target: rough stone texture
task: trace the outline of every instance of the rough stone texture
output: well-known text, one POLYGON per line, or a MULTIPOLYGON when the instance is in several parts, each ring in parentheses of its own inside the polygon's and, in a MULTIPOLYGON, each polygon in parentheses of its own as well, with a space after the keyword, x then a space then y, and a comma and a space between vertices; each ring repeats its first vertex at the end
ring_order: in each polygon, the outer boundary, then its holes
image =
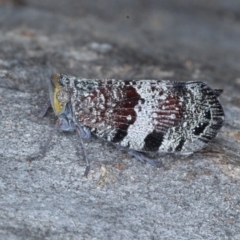
POLYGON ((0 239, 240 239, 240 155, 239 151, 240 131, 240 66, 240 4, 238 0, 209 0, 195 1, 190 0, 152 1, 123 0, 119 1, 102 0, 96 1, 60 0, 50 1, 44 0, 8 1, 0 1, 0 147, 0 239), (203 80, 213 87, 225 89, 221 98, 226 114, 226 122, 220 134, 206 149, 189 157, 178 159, 168 156, 162 158, 166 165, 165 170, 141 164, 124 153, 98 140, 92 140, 86 143, 92 167, 88 179, 82 177, 85 168, 77 135, 59 134, 55 135, 47 155, 41 160, 29 162, 28 157, 38 153, 40 145, 43 145, 54 125, 56 119, 51 111, 42 121, 35 117, 48 95, 47 82, 53 72, 61 72, 89 78, 153 78, 177 80, 203 80))

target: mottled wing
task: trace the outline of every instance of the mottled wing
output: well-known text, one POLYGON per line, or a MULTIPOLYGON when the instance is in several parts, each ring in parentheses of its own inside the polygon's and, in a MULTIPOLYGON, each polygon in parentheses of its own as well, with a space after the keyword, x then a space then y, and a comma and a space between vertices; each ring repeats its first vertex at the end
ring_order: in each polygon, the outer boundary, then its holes
POLYGON ((185 110, 185 107, 180 100, 177 92, 173 90, 173 84, 168 81, 146 80, 131 81, 113 80, 108 80, 104 81, 99 81, 98 86, 84 96, 80 95, 75 98, 78 100, 72 103, 75 115, 79 122, 88 127, 98 136, 112 142, 118 143, 119 145, 140 151, 157 151, 161 145, 168 130, 177 125, 182 121, 182 116, 185 110))
POLYGON ((56 115, 63 121, 65 121, 64 130, 74 129, 74 124, 80 124, 86 127, 98 136, 125 147, 139 151, 179 152, 184 153, 191 153, 202 148, 217 135, 224 122, 224 113, 218 98, 222 91, 220 90, 214 90, 202 82, 188 82, 184 83, 155 80, 133 80, 129 81, 123 80, 99 80, 78 78, 61 74, 52 79, 52 85, 50 91, 51 101, 56 115))
POLYGON ((221 105, 218 98, 222 91, 220 90, 212 90, 209 86, 202 82, 187 82, 185 83, 175 83, 172 90, 178 97, 180 105, 184 106, 184 111, 183 112, 181 121, 175 126, 169 129, 164 136, 164 139, 159 149, 160 152, 179 152, 188 154, 196 151, 202 148, 210 141, 216 136, 223 124, 224 120, 224 113, 221 105))

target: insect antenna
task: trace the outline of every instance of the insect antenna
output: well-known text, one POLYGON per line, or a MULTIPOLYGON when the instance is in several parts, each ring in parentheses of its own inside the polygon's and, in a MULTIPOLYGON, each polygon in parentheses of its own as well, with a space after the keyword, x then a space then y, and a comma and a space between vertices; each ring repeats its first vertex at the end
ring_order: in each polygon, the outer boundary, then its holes
POLYGON ((83 138, 81 137, 83 133, 81 130, 82 130, 82 129, 78 127, 78 126, 77 124, 75 128, 79 136, 81 145, 83 152, 83 156, 86 163, 86 166, 85 171, 83 177, 87 178, 88 174, 90 170, 90 165, 87 155, 86 149, 84 145, 83 138))

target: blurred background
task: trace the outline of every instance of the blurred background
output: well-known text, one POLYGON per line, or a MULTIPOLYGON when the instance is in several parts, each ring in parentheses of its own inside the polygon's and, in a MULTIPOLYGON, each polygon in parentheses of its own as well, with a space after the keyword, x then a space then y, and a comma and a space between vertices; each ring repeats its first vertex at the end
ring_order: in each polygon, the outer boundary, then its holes
POLYGON ((0 57, 7 63, 3 64, 2 73, 8 79, 8 83, 0 83, 1 85, 26 90, 30 88, 41 89, 45 85, 40 83, 54 71, 94 78, 163 78, 179 80, 202 79, 209 81, 216 81, 220 84, 226 82, 239 85, 240 43, 240 2, 236 0, 223 1, 217 0, 171 0, 167 1, 151 0, 126 0, 116 1, 106 0, 90 1, 68 0, 44 0, 40 1, 34 0, 0 0, 0 10, 1 42, 0 57), (15 75, 23 74, 26 79, 32 78, 34 74, 38 75, 33 82, 17 80, 15 75))

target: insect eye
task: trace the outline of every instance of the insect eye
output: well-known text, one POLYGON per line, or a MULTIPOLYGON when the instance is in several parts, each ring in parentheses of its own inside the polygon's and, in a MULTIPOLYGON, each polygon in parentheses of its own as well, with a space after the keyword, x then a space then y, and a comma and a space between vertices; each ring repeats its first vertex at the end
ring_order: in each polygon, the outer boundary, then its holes
POLYGON ((65 90, 59 90, 56 95, 57 100, 62 103, 66 103, 69 102, 70 98, 70 96, 69 92, 68 92, 65 90))

